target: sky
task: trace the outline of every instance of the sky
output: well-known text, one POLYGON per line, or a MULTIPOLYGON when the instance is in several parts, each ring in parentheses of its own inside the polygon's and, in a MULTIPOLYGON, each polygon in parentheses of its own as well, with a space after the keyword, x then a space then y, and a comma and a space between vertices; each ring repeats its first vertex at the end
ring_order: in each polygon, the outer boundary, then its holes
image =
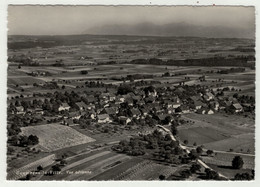
POLYGON ((177 6, 99 6, 17 6, 9 5, 8 10, 8 35, 60 35, 83 34, 110 34, 139 35, 194 35, 218 37, 241 37, 250 38, 254 37, 255 29, 255 11, 254 7, 249 7, 211 6, 207 7, 177 6))

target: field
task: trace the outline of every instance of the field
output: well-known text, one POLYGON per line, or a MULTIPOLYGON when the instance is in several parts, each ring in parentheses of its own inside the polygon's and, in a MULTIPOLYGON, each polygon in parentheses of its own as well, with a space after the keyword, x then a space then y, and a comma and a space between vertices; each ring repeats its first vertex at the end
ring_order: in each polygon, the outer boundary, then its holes
POLYGON ((195 141, 199 145, 204 144, 205 148, 210 149, 224 151, 228 151, 232 149, 237 152, 250 153, 254 153, 254 121, 249 118, 244 118, 243 116, 233 115, 227 115, 220 113, 215 114, 211 115, 202 115, 193 113, 195 114, 186 114, 181 117, 185 120, 190 120, 195 123, 185 124, 179 127, 179 136, 182 141, 187 140, 191 146, 195 141))
POLYGON ((182 140, 187 140, 189 141, 191 145, 195 142, 199 145, 205 144, 206 143, 213 142, 221 140, 228 138, 228 136, 224 135, 212 128, 208 127, 194 127, 196 128, 192 128, 180 130, 179 135, 180 136, 182 140))
MULTIPOLYGON (((59 160, 63 159, 67 161, 66 165, 61 164, 61 174, 33 176, 32 180, 159 180, 160 174, 171 180, 181 179, 180 170, 189 169, 191 164, 181 164, 176 166, 167 162, 151 160, 150 152, 142 156, 130 156, 112 151, 111 146, 118 144, 122 140, 127 140, 141 133, 150 133, 159 126, 148 127, 147 120, 137 121, 129 114, 132 107, 143 107, 136 104, 125 107, 107 98, 98 97, 104 92, 118 96, 118 86, 123 83, 129 84, 136 91, 135 95, 142 97, 141 90, 145 87, 154 86, 158 94, 155 100, 163 111, 167 112, 160 96, 170 101, 175 93, 174 89, 179 85, 191 94, 178 95, 183 105, 189 105, 189 97, 194 94, 186 86, 199 85, 196 94, 204 94, 212 89, 216 98, 219 94, 225 99, 235 94, 255 96, 255 70, 252 64, 254 40, 171 37, 107 36, 79 35, 76 36, 10 36, 8 40, 8 100, 8 114, 12 120, 27 120, 23 124, 17 123, 21 129, 20 135, 36 135, 39 139, 39 145, 23 147, 13 142, 10 136, 8 146, 10 153, 8 157, 8 179, 16 180, 26 176, 25 172, 34 171, 38 165, 42 165, 45 171, 51 170, 53 165, 60 164, 59 160), (120 125, 117 119, 111 116, 113 123, 98 124, 97 120, 91 120, 90 126, 86 109, 79 109, 73 103, 80 101, 86 102, 93 94, 96 98, 94 113, 97 115, 104 112, 105 107, 117 107, 120 115, 126 116, 134 122, 132 126, 120 125), (251 60, 250 64, 241 64, 234 59, 234 64, 224 64, 215 67, 210 58, 208 64, 201 65, 194 63, 187 63, 175 65, 174 60, 181 60, 186 59, 195 62, 199 59, 214 57, 213 62, 217 57, 231 59, 237 56, 244 56, 251 60), (70 126, 66 126, 59 123, 48 124, 50 119, 56 119, 75 115, 74 111, 80 115, 87 114, 70 126), (54 112, 55 104, 66 101, 71 107, 68 112, 54 112), (232 73, 231 68, 238 68, 237 63, 246 68, 243 73, 232 73), (20 113, 9 104, 13 103, 16 107, 20 105, 24 106, 25 115, 20 113), (248 52, 231 50, 244 45, 252 50, 248 52), (145 59, 143 64, 135 64, 132 60, 145 59), (230 87, 230 91, 224 91, 221 95, 218 90, 226 87, 230 87), (34 117, 42 117, 41 121, 34 123, 34 117), (228 74, 220 74, 220 70, 227 70, 228 74), (131 76, 136 74, 149 76, 131 76), (39 114, 42 108, 43 115, 39 114), (33 124, 28 124, 29 119, 33 124), (50 102, 44 98, 50 98, 50 102)), ((203 115, 195 113, 181 114, 180 118, 186 122, 178 125, 178 133, 176 137, 182 145, 184 140, 188 140, 187 149, 193 149, 200 145, 204 145, 202 159, 213 168, 232 178, 235 171, 231 171, 229 167, 234 156, 241 155, 245 163, 243 171, 248 171, 254 168, 255 138, 255 119, 254 112, 245 112, 241 115, 236 114, 228 115, 223 109, 211 115, 203 115), (205 151, 209 149, 214 150, 214 157, 205 156, 205 151)), ((194 174, 189 180, 199 180, 198 175, 194 174)), ((173 120, 177 119, 179 115, 172 115, 173 120)), ((161 124, 163 120, 157 120, 156 124, 161 124)), ((17 125, 9 121, 10 125, 17 125)), ((140 117, 145 119, 145 114, 140 117)), ((208 102, 203 102, 209 106, 208 102)))
POLYGON ((74 146, 91 142, 95 141, 94 139, 84 135, 75 130, 70 127, 62 125, 56 124, 49 124, 47 125, 31 126, 22 128, 22 134, 29 136, 30 134, 35 135, 39 137, 39 146, 49 151, 52 151, 68 147, 74 146))
POLYGON ((26 176, 28 172, 36 171, 37 168, 40 164, 42 167, 46 167, 50 165, 55 162, 55 154, 53 154, 48 156, 47 156, 40 159, 36 161, 30 163, 18 169, 14 169, 14 170, 8 172, 7 179, 10 180, 16 180, 18 179, 26 176))

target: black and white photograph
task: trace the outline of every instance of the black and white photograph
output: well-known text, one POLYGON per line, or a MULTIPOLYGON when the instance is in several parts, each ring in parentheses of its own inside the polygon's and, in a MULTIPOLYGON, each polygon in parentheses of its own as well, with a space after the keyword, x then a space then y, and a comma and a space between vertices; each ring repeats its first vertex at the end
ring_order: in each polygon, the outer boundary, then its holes
POLYGON ((6 181, 171 181, 172 185, 177 181, 254 181, 255 177, 256 97, 256 10, 254 6, 224 6, 212 4, 211 6, 156 6, 124 5, 110 6, 94 5, 15 5, 9 4, 7 10, 7 60, 2 62, 7 64, 6 82, 6 124, 2 124, 6 130, 6 160, 6 181))

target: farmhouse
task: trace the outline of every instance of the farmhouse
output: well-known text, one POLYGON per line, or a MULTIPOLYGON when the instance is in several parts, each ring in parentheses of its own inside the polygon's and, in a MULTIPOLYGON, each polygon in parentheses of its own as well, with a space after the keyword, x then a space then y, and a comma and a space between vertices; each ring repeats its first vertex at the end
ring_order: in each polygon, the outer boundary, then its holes
POLYGON ((182 87, 178 87, 178 88, 174 90, 174 93, 180 94, 184 92, 185 91, 182 87))
POLYGON ((218 110, 220 105, 219 106, 219 102, 217 101, 211 101, 210 103, 211 107, 215 110, 218 110))
POLYGON ((190 111, 189 107, 185 105, 183 105, 179 107, 174 111, 184 113, 189 113, 190 111))
POLYGON ((43 109, 38 107, 36 108, 35 108, 34 112, 35 110, 35 114, 39 114, 43 115, 44 113, 43 109))
POLYGON ((87 109, 87 105, 83 102, 82 101, 80 102, 75 103, 77 109, 81 111, 86 110, 87 109))
POLYGON ((207 101, 211 101, 210 100, 214 99, 214 95, 212 93, 208 92, 202 97, 207 101))
POLYGON ((140 110, 136 108, 132 108, 134 109, 130 109, 131 116, 135 118, 139 118, 141 114, 140 110))
POLYGON ((200 109, 203 105, 204 104, 200 101, 196 101, 194 102, 195 108, 196 110, 200 109))
POLYGON ((101 115, 102 114, 114 115, 118 113, 118 109, 115 107, 107 107, 109 108, 105 108, 105 109, 101 111, 101 115))
POLYGON ((130 121, 131 123, 131 119, 127 117, 123 116, 119 116, 119 118, 118 119, 120 124, 127 125, 130 121))
POLYGON ((67 112, 70 108, 70 106, 66 103, 61 103, 60 107, 59 105, 58 111, 63 111, 67 110, 67 112))
POLYGON ((101 114, 97 116, 98 122, 99 123, 108 123, 112 122, 108 114, 101 114))
POLYGON ((24 107, 23 106, 20 106, 16 107, 16 114, 24 114, 25 112, 24 111, 24 107))
POLYGON ((201 108, 197 110, 196 113, 201 114, 205 114, 206 113, 206 109, 202 108, 201 108))
POLYGON ((205 113, 208 114, 214 114, 214 111, 210 109, 208 109, 208 111, 207 109, 205 113))
POLYGON ((231 110, 233 110, 235 112, 240 112, 244 109, 243 108, 239 103, 236 103, 231 105, 231 110))

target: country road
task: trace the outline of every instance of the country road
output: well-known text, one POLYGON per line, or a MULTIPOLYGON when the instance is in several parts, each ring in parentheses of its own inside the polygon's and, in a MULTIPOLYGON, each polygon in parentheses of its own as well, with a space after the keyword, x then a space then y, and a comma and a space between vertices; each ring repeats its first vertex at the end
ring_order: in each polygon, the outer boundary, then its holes
MULTIPOLYGON (((171 138, 173 141, 177 141, 176 139, 172 134, 170 130, 160 125, 157 125, 158 127, 162 129, 169 134, 171 138)), ((209 168, 207 169, 214 170, 207 165, 207 164, 202 161, 202 160, 199 159, 197 160, 199 164, 200 164, 205 168, 209 168)), ((182 148, 182 149, 187 151, 187 153, 190 153, 189 149, 185 146, 181 144, 178 145, 182 148)), ((219 176, 224 178, 228 180, 229 180, 227 177, 222 174, 218 172, 219 176)))

